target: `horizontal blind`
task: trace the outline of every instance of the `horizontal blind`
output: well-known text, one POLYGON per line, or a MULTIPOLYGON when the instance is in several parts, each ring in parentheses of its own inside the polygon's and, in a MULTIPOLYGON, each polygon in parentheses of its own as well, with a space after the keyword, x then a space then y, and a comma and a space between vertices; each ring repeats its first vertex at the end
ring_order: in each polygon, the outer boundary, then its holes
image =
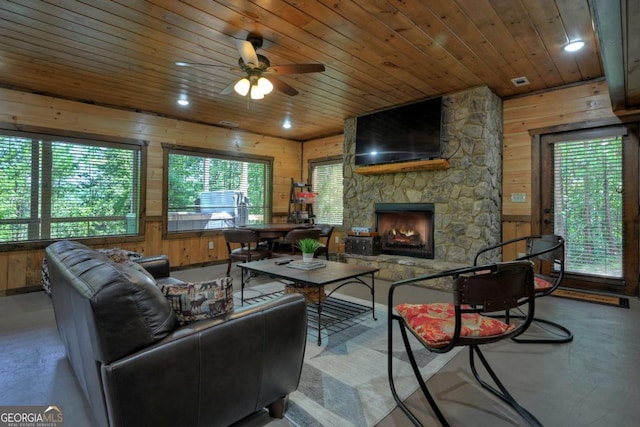
POLYGON ((610 137, 599 139, 554 143, 554 221, 555 233, 564 236, 566 241, 566 271, 614 277, 622 277, 622 222, 623 200, 622 151, 622 137, 610 137))
MULTIPOLYGON (((51 156, 51 169, 43 171, 43 182, 51 182, 51 238, 137 234, 137 226, 131 224, 139 206, 138 180, 139 162, 139 150, 125 149, 106 146, 87 145, 53 140, 50 144, 51 156)), ((44 146, 46 159, 49 143, 45 142, 44 146)))
POLYGON ((314 208, 315 222, 321 224, 342 225, 343 219, 343 166, 341 161, 330 163, 321 163, 312 165, 312 189, 318 193, 315 201, 314 208))
POLYGON ((141 146, 93 140, 84 142, 75 138, 62 139, 52 136, 24 132, 4 131, 0 137, 0 243, 41 240, 138 234, 139 230, 141 146))
MULTIPOLYGON (((29 239, 29 228, 38 225, 37 215, 32 219, 32 206, 31 187, 35 178, 35 185, 39 185, 38 176, 32 177, 32 156, 36 161, 39 153, 37 141, 32 143, 32 139, 13 136, 3 135, 0 140, 0 242, 24 241, 29 239)), ((36 166, 36 172, 40 169, 36 166)))

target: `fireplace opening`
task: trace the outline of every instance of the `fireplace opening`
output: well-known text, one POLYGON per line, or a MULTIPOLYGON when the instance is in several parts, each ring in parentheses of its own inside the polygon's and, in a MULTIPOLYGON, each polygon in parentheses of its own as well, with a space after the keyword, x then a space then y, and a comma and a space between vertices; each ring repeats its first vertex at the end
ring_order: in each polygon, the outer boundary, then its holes
POLYGON ((410 256, 430 259, 434 259, 434 205, 430 203, 376 203, 375 207, 376 221, 376 229, 381 239, 382 253, 386 254, 410 256))

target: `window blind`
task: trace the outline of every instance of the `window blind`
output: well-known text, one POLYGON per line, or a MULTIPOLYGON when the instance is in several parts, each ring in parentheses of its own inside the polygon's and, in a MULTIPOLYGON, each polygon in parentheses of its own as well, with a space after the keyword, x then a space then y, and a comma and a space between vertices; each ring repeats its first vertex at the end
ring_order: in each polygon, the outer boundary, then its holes
POLYGON ((321 224, 342 225, 343 219, 343 167, 341 159, 336 161, 311 163, 311 184, 314 191, 318 193, 314 206, 315 222, 321 224))
POLYGON ((622 162, 622 136, 580 141, 560 142, 554 143, 554 223, 555 233, 564 236, 566 241, 566 268, 568 272, 584 273, 615 277, 622 277, 622 237, 623 187, 622 162))
POLYGON ((141 146, 95 141, 79 141, 74 138, 63 139, 53 136, 13 132, 0 135, 0 162, 3 166, 0 172, 0 243, 41 240, 139 234, 140 177, 141 146))

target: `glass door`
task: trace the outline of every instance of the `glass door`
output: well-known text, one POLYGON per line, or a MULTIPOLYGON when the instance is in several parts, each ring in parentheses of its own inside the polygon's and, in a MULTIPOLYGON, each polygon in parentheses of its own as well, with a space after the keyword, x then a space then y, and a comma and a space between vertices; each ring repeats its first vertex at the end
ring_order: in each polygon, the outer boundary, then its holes
POLYGON ((617 126, 577 132, 567 132, 542 136, 540 140, 540 168, 541 232, 562 235, 565 239, 565 269, 567 273, 564 285, 577 288, 626 294, 636 294, 638 285, 638 208, 637 139, 629 138, 627 127, 617 126), (629 169, 635 160, 634 176, 629 169))

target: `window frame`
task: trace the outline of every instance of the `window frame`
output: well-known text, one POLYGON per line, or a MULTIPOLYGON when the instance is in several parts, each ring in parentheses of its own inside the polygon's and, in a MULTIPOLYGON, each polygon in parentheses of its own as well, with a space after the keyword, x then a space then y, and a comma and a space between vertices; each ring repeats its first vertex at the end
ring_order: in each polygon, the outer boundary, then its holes
MULTIPOLYGON (((343 156, 339 155, 337 156, 330 156, 325 158, 319 159, 309 159, 308 164, 308 182, 311 183, 313 182, 313 171, 315 167, 326 165, 333 165, 338 164, 343 166, 343 183, 344 181, 344 163, 343 156)), ((342 229, 344 225, 344 183, 343 185, 343 198, 342 202, 343 206, 343 213, 342 220, 340 224, 331 224, 337 229, 342 229)), ((317 189, 311 188, 315 191, 317 189)))
POLYGON ((245 162, 253 161, 267 164, 268 169, 266 177, 268 181, 265 186, 265 203, 264 201, 265 214, 264 223, 270 222, 273 215, 273 185, 274 157, 251 154, 242 154, 221 150, 185 146, 174 144, 162 143, 163 157, 163 169, 162 186, 163 190, 162 199, 162 239, 173 239, 188 238, 219 235, 222 229, 195 230, 189 231, 168 231, 168 213, 169 203, 168 199, 169 189, 169 154, 176 154, 189 155, 199 157, 208 157, 218 159, 245 162))
MULTIPOLYGON (((130 138, 119 137, 34 126, 29 126, 0 122, 0 132, 4 135, 8 135, 26 138, 35 138, 43 140, 73 143, 80 145, 91 145, 99 147, 116 148, 124 148, 138 151, 140 158, 138 189, 138 232, 134 234, 107 236, 92 236, 60 238, 53 238, 23 241, 5 242, 0 242, 0 252, 19 250, 32 250, 43 249, 55 241, 64 240, 71 240, 90 245, 97 245, 145 241, 146 218, 143 213, 146 212, 146 189, 148 141, 130 138)), ((42 173, 39 169, 32 166, 31 176, 42 173)), ((44 206, 42 214, 50 213, 50 206, 44 206)), ((43 195, 44 200, 47 195, 43 195)))

